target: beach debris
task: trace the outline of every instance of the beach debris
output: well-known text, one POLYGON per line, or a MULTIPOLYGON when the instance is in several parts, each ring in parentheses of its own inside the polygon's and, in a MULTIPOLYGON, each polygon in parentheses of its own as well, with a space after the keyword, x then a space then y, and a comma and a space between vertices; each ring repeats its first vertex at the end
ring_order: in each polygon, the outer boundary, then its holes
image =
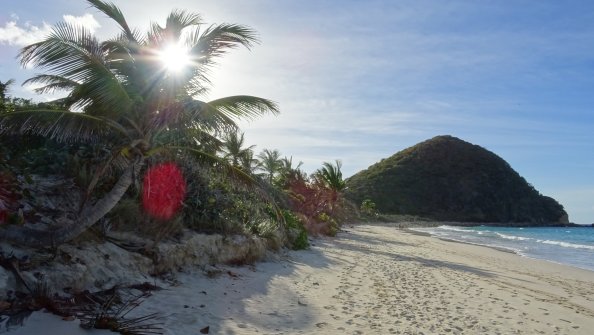
POLYGON ((4 328, 8 331, 14 328, 22 326, 24 322, 33 312, 44 309, 51 313, 59 316, 66 321, 81 320, 81 327, 88 329, 107 329, 125 335, 149 335, 162 334, 161 323, 153 321, 159 317, 156 313, 138 317, 126 317, 130 312, 141 304, 142 299, 150 295, 153 289, 160 289, 156 286, 146 283, 123 288, 115 286, 108 290, 92 293, 88 291, 69 295, 65 297, 52 293, 46 281, 38 280, 33 284, 25 285, 29 292, 25 293, 16 291, 9 294, 5 300, 0 300, 0 329, 4 328), (132 293, 132 289, 136 292, 141 291, 140 295, 132 293))
POLYGON ((209 334, 209 326, 207 326, 205 327, 201 329, 200 328, 200 333, 203 334, 209 334))
POLYGON ((223 270, 215 267, 216 266, 209 266, 204 269, 204 273, 205 273, 207 277, 211 278, 215 278, 219 276, 223 273, 223 270))
POLYGON ((301 306, 309 306, 307 304, 302 302, 298 299, 298 305, 301 306))
POLYGON ((156 285, 152 284, 148 282, 146 282, 139 284, 135 284, 127 286, 127 287, 131 289, 134 289, 144 292, 158 291, 163 289, 162 288, 156 285))
POLYGON ((163 334, 161 326, 163 322, 155 322, 159 315, 154 313, 138 317, 134 317, 128 318, 127 315, 141 304, 144 298, 148 297, 150 294, 146 292, 139 295, 134 295, 128 290, 119 290, 114 288, 112 292, 108 292, 104 295, 88 295, 88 303, 80 306, 75 309, 75 313, 81 321, 80 327, 87 329, 105 329, 125 335, 136 335, 163 334))

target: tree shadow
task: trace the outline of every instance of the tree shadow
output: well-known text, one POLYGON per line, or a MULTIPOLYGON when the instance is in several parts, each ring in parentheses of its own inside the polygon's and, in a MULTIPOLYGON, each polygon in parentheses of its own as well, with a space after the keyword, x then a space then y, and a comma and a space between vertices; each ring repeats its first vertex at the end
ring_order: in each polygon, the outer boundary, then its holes
POLYGON ((413 246, 412 244, 394 241, 380 237, 370 238, 366 236, 365 237, 355 234, 350 234, 349 239, 358 243, 346 243, 341 239, 337 239, 334 243, 337 247, 342 248, 349 249, 353 251, 369 254, 371 253, 383 256, 398 262, 415 262, 422 266, 436 268, 440 267, 447 268, 451 270, 468 272, 485 277, 492 277, 496 276, 493 272, 468 265, 431 258, 427 258, 419 256, 412 256, 400 254, 396 250, 392 252, 383 251, 373 247, 375 245, 382 244, 385 246, 392 246, 396 247, 401 246, 413 246))
POLYGON ((179 277, 183 285, 170 291, 155 292, 154 300, 146 304, 147 308, 140 307, 138 313, 145 314, 158 311, 169 313, 164 318, 166 334, 184 333, 190 325, 194 330, 210 326, 210 333, 231 335, 257 332, 264 333, 296 333, 304 331, 320 320, 318 312, 308 304, 306 293, 319 287, 314 284, 323 278, 315 277, 318 270, 361 265, 357 260, 351 257, 351 253, 372 257, 376 255, 394 262, 414 262, 421 267, 432 268, 443 268, 455 271, 465 272, 488 278, 496 276, 493 272, 463 264, 441 260, 435 258, 399 253, 398 249, 415 246, 409 243, 394 241, 387 236, 367 231, 351 233, 348 229, 335 238, 318 238, 313 241, 314 247, 308 250, 290 252, 288 256, 278 260, 259 263, 253 266, 233 267, 224 266, 216 267, 222 271, 218 278, 208 278, 203 275, 187 274, 179 277))
POLYGON ((208 327, 211 334, 242 334, 257 331, 265 333, 286 330, 298 332, 304 325, 310 325, 317 317, 316 313, 308 307, 302 293, 307 289, 298 280, 315 282, 315 269, 329 268, 341 260, 326 256, 323 250, 313 249, 292 252, 282 259, 258 263, 251 266, 215 266, 219 273, 215 278, 209 278, 202 273, 188 273, 178 276, 181 283, 178 287, 157 292, 134 312, 139 314, 160 313, 166 330, 165 334, 184 334, 190 326, 194 329, 202 329, 208 327), (304 275, 303 269, 308 269, 309 275, 304 275))

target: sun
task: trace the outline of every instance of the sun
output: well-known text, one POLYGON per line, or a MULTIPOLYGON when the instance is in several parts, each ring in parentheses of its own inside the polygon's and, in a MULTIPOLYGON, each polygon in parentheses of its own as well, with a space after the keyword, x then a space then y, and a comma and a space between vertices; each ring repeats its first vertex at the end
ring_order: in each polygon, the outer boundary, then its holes
POLYGON ((161 51, 159 53, 159 58, 163 64, 166 69, 171 72, 181 72, 186 66, 190 64, 190 58, 188 50, 182 46, 173 44, 166 47, 161 51))

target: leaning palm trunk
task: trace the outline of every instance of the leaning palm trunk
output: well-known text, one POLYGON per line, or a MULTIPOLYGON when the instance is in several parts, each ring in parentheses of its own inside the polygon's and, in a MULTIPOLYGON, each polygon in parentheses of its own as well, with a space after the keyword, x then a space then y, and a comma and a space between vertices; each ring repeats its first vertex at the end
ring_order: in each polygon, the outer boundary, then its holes
POLYGON ((22 246, 27 246, 36 248, 41 247, 53 247, 72 240, 78 236, 96 223, 102 218, 119 202, 134 180, 134 172, 142 165, 142 161, 129 165, 109 193, 99 200, 93 205, 88 205, 83 208, 77 219, 55 230, 44 230, 12 225, 0 229, 0 240, 6 240, 22 246))

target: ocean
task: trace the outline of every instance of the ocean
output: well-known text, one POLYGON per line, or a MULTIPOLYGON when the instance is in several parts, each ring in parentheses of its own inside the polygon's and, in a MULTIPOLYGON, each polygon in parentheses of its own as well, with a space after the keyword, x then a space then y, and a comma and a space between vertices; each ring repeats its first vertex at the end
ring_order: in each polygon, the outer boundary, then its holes
POLYGON ((414 230, 428 233, 437 237, 475 244, 507 249, 523 256, 555 262, 589 270, 594 271, 594 228, 588 227, 561 227, 517 228, 482 226, 474 227, 459 227, 443 225, 438 227, 426 228, 415 228, 414 230))

